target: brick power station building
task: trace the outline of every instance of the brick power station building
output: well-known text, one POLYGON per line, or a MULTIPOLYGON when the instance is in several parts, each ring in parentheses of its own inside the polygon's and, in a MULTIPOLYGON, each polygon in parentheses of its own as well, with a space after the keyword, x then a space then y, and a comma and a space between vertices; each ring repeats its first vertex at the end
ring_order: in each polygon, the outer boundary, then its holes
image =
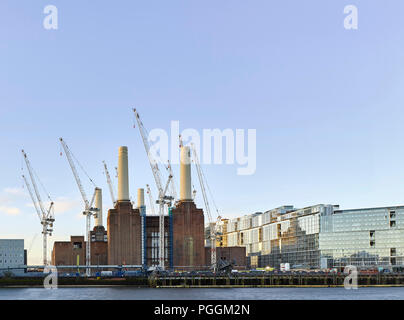
MULTIPOLYGON (((144 189, 138 189, 138 199, 137 208, 133 207, 129 194, 128 151, 127 147, 120 147, 118 162, 118 199, 114 208, 108 211, 107 224, 107 230, 103 227, 102 210, 102 195, 100 189, 96 189, 95 206, 98 210, 94 228, 91 234, 91 265, 125 265, 154 266, 159 264, 159 216, 145 215, 144 194, 144 189)), ((181 150, 180 181, 180 199, 164 218, 165 229, 165 248, 164 252, 165 266, 176 269, 204 269, 208 264, 205 258, 204 235, 204 217, 203 210, 197 208, 192 198, 191 185, 190 148, 185 146, 181 150)), ((86 243, 83 237, 72 236, 69 242, 55 242, 52 253, 52 265, 85 265, 85 252, 86 243)))

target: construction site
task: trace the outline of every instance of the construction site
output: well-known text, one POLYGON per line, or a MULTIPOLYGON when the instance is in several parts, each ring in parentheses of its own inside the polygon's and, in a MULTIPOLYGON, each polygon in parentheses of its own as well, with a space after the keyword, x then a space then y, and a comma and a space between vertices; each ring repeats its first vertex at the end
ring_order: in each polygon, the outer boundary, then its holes
MULTIPOLYGON (((266 275, 304 272, 310 275, 331 275, 345 272, 347 267, 354 267, 362 275, 401 274, 404 270, 404 206, 394 206, 343 210, 336 204, 320 204, 303 208, 286 205, 273 209, 228 219, 221 217, 200 162, 198 153, 194 144, 185 145, 179 135, 179 178, 175 177, 170 162, 162 163, 154 158, 148 138, 148 133, 137 111, 133 109, 134 118, 147 156, 157 192, 155 201, 149 184, 136 189, 136 201, 131 200, 130 191, 129 164, 137 158, 132 159, 127 146, 117 146, 117 160, 116 175, 118 187, 116 192, 107 164, 103 161, 104 172, 113 206, 107 209, 103 205, 103 190, 94 183, 64 140, 60 138, 61 147, 82 198, 83 214, 85 218, 85 235, 74 234, 64 241, 54 241, 51 256, 48 260, 48 239, 52 234, 55 225, 54 204, 48 192, 46 205, 42 200, 38 186, 43 186, 34 170, 24 150, 22 152, 28 174, 22 176, 39 218, 43 239, 43 265, 31 266, 25 261, 6 266, 0 264, 0 270, 21 270, 42 272, 47 266, 55 266, 61 277, 121 277, 158 275, 163 276, 215 276, 234 274, 246 276, 266 275), (92 197, 88 197, 79 174, 80 168, 93 187, 92 197), (195 202, 196 191, 193 184, 197 175, 204 206, 195 202), (179 194, 176 189, 175 180, 179 180, 179 194), (149 200, 146 212, 146 194, 149 200), (196 173, 193 178, 191 167, 196 173)), ((21 243, 10 244, 6 241, 3 250, 5 256, 18 247, 21 252, 20 257, 27 256, 21 243)), ((33 272, 24 272, 24 276, 33 276, 33 272)))
POLYGON ((33 170, 26 153, 22 151, 30 179, 23 177, 42 226, 43 244, 43 266, 38 266, 39 269, 48 265, 56 266, 61 275, 79 275, 88 277, 119 274, 124 271, 137 273, 154 272, 219 272, 231 270, 235 267, 242 269, 246 269, 246 255, 244 247, 224 248, 215 249, 219 237, 218 230, 214 227, 209 228, 209 234, 205 236, 205 227, 216 226, 216 222, 222 218, 218 215, 213 221, 206 189, 206 179, 199 162, 198 155, 193 145, 183 145, 181 137, 179 137, 180 159, 180 184, 179 197, 175 186, 174 177, 170 162, 160 165, 152 156, 146 130, 137 111, 133 109, 134 115, 154 179, 155 185, 158 191, 157 200, 153 198, 150 185, 138 189, 136 202, 131 199, 130 195, 129 170, 130 153, 127 146, 118 147, 116 172, 118 185, 116 193, 107 164, 103 162, 104 171, 113 206, 107 209, 103 208, 103 192, 84 171, 94 188, 92 198, 88 197, 79 174, 78 167, 83 168, 63 138, 59 139, 62 148, 82 198, 86 226, 86 235, 73 235, 65 241, 55 241, 51 253, 51 259, 47 258, 47 247, 48 237, 52 235, 55 219, 53 211, 54 203, 48 194, 50 208, 45 208, 38 187, 37 176, 33 170), (196 191, 192 189, 191 165, 195 166, 204 203, 204 208, 198 207, 194 200, 196 191), (146 214, 145 193, 148 195, 151 214, 146 214), (164 164, 167 178, 163 180, 163 175, 159 166, 164 164), (104 226, 104 214, 107 214, 104 226))

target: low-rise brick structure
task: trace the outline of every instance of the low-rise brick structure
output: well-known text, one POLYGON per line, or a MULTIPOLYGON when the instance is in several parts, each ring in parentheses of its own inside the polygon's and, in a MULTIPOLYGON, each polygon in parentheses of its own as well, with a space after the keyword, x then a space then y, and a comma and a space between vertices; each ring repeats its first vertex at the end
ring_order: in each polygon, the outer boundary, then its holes
MULTIPOLYGON (((234 261, 235 265, 234 266, 235 269, 246 269, 247 265, 246 248, 244 247, 216 247, 216 257, 217 261, 221 260, 230 261, 234 261)), ((205 257, 206 265, 211 266, 211 247, 205 247, 205 257)))
MULTIPOLYGON (((86 242, 84 236, 71 236, 70 241, 55 241, 52 252, 52 265, 86 265, 86 242)), ((91 265, 108 265, 108 245, 106 239, 106 232, 104 228, 96 230, 96 226, 93 231, 91 231, 92 238, 91 247, 91 265), (102 233, 102 240, 95 241, 96 233, 98 233, 98 238, 102 233)))
POLYGON ((77 265, 77 263, 81 265, 85 265, 86 244, 84 236, 71 236, 70 241, 55 241, 52 252, 52 265, 77 265))

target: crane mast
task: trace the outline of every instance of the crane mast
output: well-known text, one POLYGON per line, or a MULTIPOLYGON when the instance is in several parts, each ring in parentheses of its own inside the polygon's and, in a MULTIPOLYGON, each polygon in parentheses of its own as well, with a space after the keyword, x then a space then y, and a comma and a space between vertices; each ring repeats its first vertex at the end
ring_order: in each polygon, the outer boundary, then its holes
POLYGON ((155 215, 155 210, 153 196, 152 196, 150 187, 147 183, 146 185, 147 193, 149 196, 149 200, 151 211, 152 211, 152 215, 155 215))
POLYGON ((31 198, 38 216, 41 221, 42 219, 42 213, 38 206, 37 201, 37 200, 34 195, 31 187, 25 175, 22 175, 22 177, 24 181, 31 198))
POLYGON ((22 152, 30 178, 34 191, 33 193, 30 183, 27 178, 23 174, 22 176, 33 203, 41 224, 42 225, 43 243, 43 262, 44 266, 48 265, 47 254, 47 237, 52 235, 53 230, 54 214, 54 204, 49 195, 50 205, 48 210, 46 210, 43 203, 37 186, 31 165, 26 153, 22 149, 22 152))
POLYGON ((59 139, 64 150, 69 164, 74 176, 76 182, 81 194, 85 207, 85 209, 83 213, 86 217, 86 231, 87 235, 86 256, 86 275, 89 276, 91 275, 90 265, 91 265, 91 217, 93 214, 96 218, 97 210, 92 207, 95 197, 95 189, 92 197, 91 204, 88 200, 87 196, 85 192, 79 176, 73 160, 72 154, 69 148, 65 142, 62 138, 59 139))
MULTIPOLYGON (((211 263, 213 271, 216 272, 217 263, 216 258, 216 223, 214 227, 212 222, 213 222, 210 210, 210 208, 204 182, 203 174, 195 147, 193 143, 191 143, 191 147, 193 154, 194 158, 194 162, 196 167, 199 180, 202 194, 209 222, 210 228, 211 250, 211 263)), ((181 144, 182 146, 182 141, 181 144)))
POLYGON ((169 177, 166 185, 164 189, 163 188, 161 174, 157 161, 153 157, 150 152, 150 148, 146 133, 144 126, 136 109, 133 109, 135 116, 146 152, 148 157, 150 166, 152 171, 158 192, 158 198, 157 202, 159 205, 159 266, 163 271, 165 267, 165 243, 164 220, 164 209, 165 205, 171 203, 172 197, 166 196, 167 189, 172 178, 172 176, 169 177))
POLYGON ((166 167, 166 168, 169 173, 169 176, 171 176, 170 188, 170 192, 172 197, 175 203, 176 200, 177 202, 177 196, 175 184, 173 177, 173 173, 171 164, 169 160, 168 159, 168 163, 166 167))
POLYGON ((114 190, 111 178, 106 164, 105 161, 103 161, 105 173, 107 180, 107 181, 109 188, 111 199, 113 203, 113 207, 114 205, 115 207, 116 201, 114 193, 114 190))

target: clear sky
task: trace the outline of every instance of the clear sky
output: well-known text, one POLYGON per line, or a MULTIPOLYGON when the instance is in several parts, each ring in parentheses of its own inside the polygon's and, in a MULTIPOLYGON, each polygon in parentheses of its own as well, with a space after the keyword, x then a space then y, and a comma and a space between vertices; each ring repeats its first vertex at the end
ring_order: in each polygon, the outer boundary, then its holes
MULTIPOLYGON (((117 150, 120 145, 129 146, 131 194, 148 183, 155 187, 138 130, 133 128, 132 107, 137 107, 147 128, 169 128, 170 120, 179 120, 181 128, 257 129, 257 170, 253 176, 238 176, 234 165, 207 165, 204 169, 217 204, 224 218, 266 210, 286 204, 302 207, 322 203, 340 204, 342 208, 354 208, 404 204, 403 130, 404 110, 404 21, 402 17, 404 2, 373 0, 331 0, 283 1, 253 0, 155 1, 1 0, 0 8, 0 238, 25 238, 25 248, 30 249, 29 263, 39 263, 41 259, 41 243, 40 224, 21 180, 21 148, 25 148, 36 171, 56 202, 56 220, 53 240, 67 240, 70 235, 84 235, 86 221, 79 215, 83 207, 79 192, 65 157, 60 156, 59 136, 63 137, 92 178, 104 191, 104 209, 111 208, 111 203, 101 161, 106 160, 112 172, 117 162, 117 150), (345 30, 343 8, 349 4, 357 5, 359 12, 359 30, 345 30), (44 7, 51 3, 59 9, 58 30, 43 29, 44 7)), ((91 186, 82 174, 87 193, 91 196, 91 186)), ((203 207, 203 202, 198 191, 197 205, 203 207)))

